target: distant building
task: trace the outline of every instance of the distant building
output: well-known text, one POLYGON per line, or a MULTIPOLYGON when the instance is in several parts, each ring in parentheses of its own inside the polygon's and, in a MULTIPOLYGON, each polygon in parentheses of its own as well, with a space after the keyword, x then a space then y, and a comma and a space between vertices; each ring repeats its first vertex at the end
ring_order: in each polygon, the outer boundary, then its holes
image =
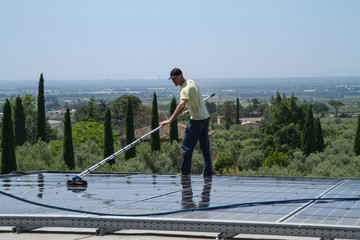
MULTIPOLYGON (((259 124, 258 123, 263 119, 260 117, 250 117, 248 118, 240 118, 241 125, 250 127, 254 130, 256 130, 257 129, 259 124)), ((218 116, 217 119, 217 124, 221 125, 220 124, 224 121, 224 116, 218 116)))
POLYGON ((249 113, 249 116, 252 118, 257 118, 261 116, 261 112, 255 111, 253 111, 249 113))
POLYGON ((64 123, 61 121, 52 120, 48 120, 49 124, 50 124, 51 128, 56 128, 58 132, 58 133, 62 133, 64 129, 64 123))
POLYGON ((60 115, 65 115, 66 111, 62 110, 56 110, 55 113, 57 115, 62 116, 60 115))
POLYGON ((240 119, 241 125, 250 127, 251 128, 254 130, 257 130, 258 128, 259 122, 263 119, 260 117, 256 118, 242 118, 240 119))
POLYGON ((64 103, 69 104, 73 103, 75 100, 64 100, 64 103))
MULTIPOLYGON (((56 115, 60 116, 65 115, 66 111, 67 110, 57 110, 53 112, 50 113, 53 114, 55 112, 56 115)), ((70 112, 70 114, 72 114, 76 112, 76 109, 71 109, 70 112)))

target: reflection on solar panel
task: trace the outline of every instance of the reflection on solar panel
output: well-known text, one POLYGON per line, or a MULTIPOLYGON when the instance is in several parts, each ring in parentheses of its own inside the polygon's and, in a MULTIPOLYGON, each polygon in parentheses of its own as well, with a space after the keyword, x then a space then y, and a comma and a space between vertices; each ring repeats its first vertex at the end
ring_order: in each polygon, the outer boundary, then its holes
POLYGON ((215 176, 211 178, 204 178, 197 176, 183 179, 170 175, 132 174, 91 174, 87 176, 88 185, 87 189, 67 189, 66 183, 73 175, 61 173, 37 173, 28 175, 10 175, 1 177, 2 184, 0 198, 0 226, 13 226, 33 228, 49 226, 72 227, 86 227, 115 230, 120 229, 150 229, 161 230, 219 232, 225 238, 226 234, 238 234, 242 233, 253 234, 284 235, 355 239, 360 239, 360 201, 355 200, 347 201, 324 200, 292 201, 285 203, 261 204, 259 202, 320 198, 360 198, 360 180, 346 179, 292 178, 266 177, 215 176), (187 209, 214 207, 224 205, 231 205, 237 203, 256 203, 243 206, 192 211, 187 209), (42 205, 40 206, 4 195, 4 192, 42 205), (151 215, 155 213, 175 212, 177 213, 161 215, 151 215), (110 215, 96 215, 92 212, 102 213, 110 215), (66 209, 79 210, 80 212, 67 211, 66 209), (59 208, 49 208, 48 204, 59 208), (139 216, 136 214, 149 214, 139 216))

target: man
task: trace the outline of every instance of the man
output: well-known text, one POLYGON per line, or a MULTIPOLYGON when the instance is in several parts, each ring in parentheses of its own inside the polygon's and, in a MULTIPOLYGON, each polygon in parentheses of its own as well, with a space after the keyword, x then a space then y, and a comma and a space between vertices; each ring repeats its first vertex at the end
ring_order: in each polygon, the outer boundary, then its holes
POLYGON ((180 102, 170 118, 160 123, 162 125, 170 124, 188 109, 191 118, 186 128, 181 148, 182 154, 182 163, 180 176, 190 176, 192 156, 196 143, 199 141, 201 151, 202 151, 204 162, 203 176, 212 176, 212 166, 210 148, 208 133, 209 120, 210 116, 202 99, 198 85, 192 80, 184 78, 182 72, 179 68, 174 68, 170 73, 169 81, 171 79, 175 85, 181 87, 180 94, 180 102))

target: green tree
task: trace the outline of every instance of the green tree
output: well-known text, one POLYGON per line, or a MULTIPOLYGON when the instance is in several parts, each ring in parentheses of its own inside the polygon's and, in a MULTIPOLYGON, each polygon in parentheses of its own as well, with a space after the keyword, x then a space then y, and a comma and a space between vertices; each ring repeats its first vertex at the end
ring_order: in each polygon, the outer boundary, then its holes
POLYGON ((127 107, 128 98, 130 98, 132 106, 134 121, 136 118, 137 124, 134 126, 140 127, 144 126, 150 122, 150 116, 151 108, 143 105, 139 97, 131 95, 123 95, 118 98, 117 98, 112 102, 110 107, 112 119, 112 123, 114 127, 122 133, 124 133, 122 129, 125 129, 125 115, 127 107), (150 112, 148 110, 149 108, 150 112))
POLYGON ((285 153, 278 151, 277 147, 276 149, 271 151, 268 156, 268 157, 265 158, 263 165, 265 167, 279 166, 283 167, 287 167, 290 163, 288 155, 285 153))
POLYGON ((291 99, 290 97, 290 102, 289 111, 290 109, 291 122, 295 124, 298 123, 298 107, 296 103, 297 99, 294 95, 294 94, 293 92, 291 99))
POLYGON ((251 98, 252 105, 252 109, 253 111, 257 110, 260 103, 259 99, 255 98, 253 98, 252 100, 251 98))
POLYGON ((217 111, 217 106, 215 102, 210 102, 206 101, 205 104, 207 109, 209 113, 209 114, 214 113, 218 112, 217 111))
POLYGON ((323 118, 328 111, 329 111, 329 107, 326 104, 322 103, 317 103, 313 105, 313 110, 315 114, 321 114, 321 115, 323 118))
POLYGON ((27 141, 28 141, 33 144, 36 142, 36 120, 37 114, 35 108, 36 110, 36 105, 35 103, 36 99, 30 94, 26 94, 24 97, 23 101, 23 105, 25 114, 25 124, 27 136, 27 141))
POLYGON ((64 161, 68 168, 72 170, 73 169, 75 168, 75 163, 73 146, 72 133, 71 121, 70 116, 70 111, 68 106, 64 118, 64 129, 63 148, 63 157, 64 161))
POLYGON ((95 118, 95 113, 94 106, 95 98, 93 97, 92 96, 89 100, 87 107, 88 119, 89 121, 93 121, 95 118))
POLYGON ((78 123, 77 123, 72 126, 72 131, 73 141, 76 146, 79 143, 85 143, 85 144, 90 141, 92 141, 96 143, 100 149, 103 149, 104 145, 104 124, 102 123, 91 121, 86 121, 78 123))
POLYGON ((280 148, 282 145, 286 145, 292 148, 292 149, 299 148, 301 145, 301 139, 300 132, 297 127, 294 123, 292 123, 288 125, 283 127, 274 134, 274 142, 276 143, 275 145, 280 148))
POLYGON ((322 152, 323 151, 325 147, 323 135, 322 130, 320 119, 318 117, 314 119, 315 137, 315 143, 316 149, 318 152, 322 152))
POLYGON ((292 123, 296 125, 300 125, 301 130, 305 121, 305 117, 306 113, 303 106, 296 103, 297 98, 293 94, 291 98, 282 97, 282 99, 277 91, 276 103, 271 106, 269 114, 271 120, 270 124, 267 125, 266 129, 266 133, 271 135, 275 133, 282 128, 292 123))
POLYGON ((19 95, 16 99, 14 113, 15 111, 14 117, 15 137, 15 146, 21 146, 25 143, 26 139, 25 117, 24 108, 20 96, 19 95))
MULTIPOLYGON (((109 108, 105 111, 104 128, 104 158, 106 158, 114 153, 114 142, 112 130, 111 121, 111 113, 109 108)), ((115 159, 113 159, 107 162, 111 165, 115 163, 115 159)))
POLYGON ((214 170, 220 173, 222 173, 225 169, 228 170, 233 165, 233 161, 229 155, 223 152, 220 152, 217 157, 214 163, 214 170))
MULTIPOLYGON (((153 95, 152 106, 151 130, 156 129, 159 125, 158 109, 156 93, 154 91, 153 95)), ((151 148, 152 152, 155 151, 159 151, 160 149, 160 136, 159 131, 155 131, 155 132, 151 134, 151 148)))
POLYGON ((240 124, 240 107, 239 98, 237 98, 236 105, 236 123, 237 125, 240 124))
MULTIPOLYGON (((177 119, 175 119, 170 125, 169 135, 170 143, 172 143, 174 141, 179 142, 178 133, 177 119)), ((176 100, 174 96, 170 104, 170 114, 171 116, 174 112, 177 106, 176 100)))
POLYGON ((312 110, 311 106, 310 106, 307 114, 305 123, 304 127, 302 131, 301 138, 301 149, 303 153, 307 156, 311 153, 314 153, 316 150, 315 139, 314 122, 312 110))
MULTIPOLYGON (((126 137, 125 144, 128 145, 134 141, 135 141, 134 126, 133 111, 131 97, 127 98, 127 104, 125 116, 125 125, 126 137)), ((135 146, 125 152, 125 159, 127 160, 136 156, 135 146)))
POLYGON ((10 101, 7 98, 3 106, 2 129, 2 140, 1 144, 2 146, 1 157, 2 155, 1 164, 1 174, 7 174, 17 170, 17 166, 15 152, 15 146, 14 135, 13 124, 10 101))
POLYGON ((354 142, 353 151, 355 152, 356 156, 360 155, 360 113, 358 117, 357 128, 354 142))
POLYGON ((230 127, 233 123, 233 119, 235 114, 236 108, 235 104, 231 101, 225 101, 222 106, 221 109, 223 115, 225 119, 225 123, 226 129, 229 129, 230 127))
POLYGON ((41 139, 42 141, 46 141, 46 132, 45 127, 46 129, 45 109, 44 90, 44 81, 43 74, 41 73, 39 81, 38 89, 37 106, 37 121, 36 136, 36 140, 41 139))
POLYGON ((275 99, 274 97, 273 100, 274 101, 273 104, 277 104, 281 102, 282 100, 282 99, 278 90, 277 91, 275 99))
POLYGON ((334 107, 336 113, 335 117, 338 117, 338 112, 340 107, 345 105, 340 101, 334 100, 332 100, 327 103, 332 106, 333 107, 334 107))

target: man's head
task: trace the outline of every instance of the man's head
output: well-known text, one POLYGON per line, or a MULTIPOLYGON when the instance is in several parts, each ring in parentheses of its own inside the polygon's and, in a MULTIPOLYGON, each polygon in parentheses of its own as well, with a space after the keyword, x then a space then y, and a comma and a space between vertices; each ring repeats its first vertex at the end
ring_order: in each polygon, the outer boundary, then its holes
POLYGON ((169 80, 171 79, 175 85, 176 86, 180 85, 181 86, 185 80, 183 77, 182 71, 178 68, 175 68, 171 70, 169 80))

